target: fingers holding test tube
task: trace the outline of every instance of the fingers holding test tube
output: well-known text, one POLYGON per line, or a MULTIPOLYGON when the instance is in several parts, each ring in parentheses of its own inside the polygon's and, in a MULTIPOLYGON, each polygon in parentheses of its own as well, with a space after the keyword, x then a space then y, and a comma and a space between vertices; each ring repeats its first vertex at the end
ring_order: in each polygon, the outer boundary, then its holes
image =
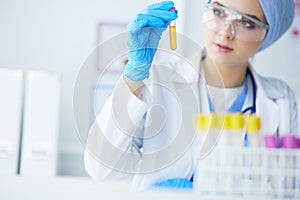
MULTIPOLYGON (((174 20, 170 22, 169 29, 170 46, 170 47, 172 50, 176 50, 177 46, 176 31, 176 24, 175 20, 174 20)), ((174 6, 170 11, 173 12, 177 12, 174 6)))

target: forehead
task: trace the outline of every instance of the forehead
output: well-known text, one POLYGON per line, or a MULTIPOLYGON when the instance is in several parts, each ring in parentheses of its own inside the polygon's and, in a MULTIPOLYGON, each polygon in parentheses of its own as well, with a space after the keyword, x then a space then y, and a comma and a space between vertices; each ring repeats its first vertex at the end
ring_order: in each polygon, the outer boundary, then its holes
POLYGON ((260 20, 262 21, 266 21, 263 19, 265 19, 263 11, 260 5, 259 0, 213 0, 210 2, 215 3, 217 3, 223 6, 239 12, 247 15, 254 16, 260 20))

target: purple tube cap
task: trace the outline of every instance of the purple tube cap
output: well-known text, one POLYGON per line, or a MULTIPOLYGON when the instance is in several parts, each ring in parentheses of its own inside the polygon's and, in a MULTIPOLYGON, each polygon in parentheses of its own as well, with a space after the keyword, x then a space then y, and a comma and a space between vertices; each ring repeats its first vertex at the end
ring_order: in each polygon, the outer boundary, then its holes
POLYGON ((300 148, 300 138, 297 138, 297 147, 300 148))
POLYGON ((282 136, 280 140, 281 146, 283 148, 289 149, 293 149, 298 148, 298 139, 293 135, 284 135, 286 136, 282 136))
POLYGON ((270 135, 268 135, 264 136, 264 139, 266 148, 278 148, 277 141, 277 136, 274 134, 270 135))

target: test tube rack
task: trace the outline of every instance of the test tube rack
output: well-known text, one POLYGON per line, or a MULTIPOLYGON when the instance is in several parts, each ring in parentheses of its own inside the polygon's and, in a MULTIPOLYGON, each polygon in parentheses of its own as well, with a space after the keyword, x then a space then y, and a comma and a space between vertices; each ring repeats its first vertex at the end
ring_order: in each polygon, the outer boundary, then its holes
POLYGON ((254 198, 259 197, 265 199, 300 199, 300 149, 278 149, 256 148, 247 148, 225 147, 227 148, 216 147, 208 156, 199 160, 198 166, 195 175, 194 189, 200 194, 209 197, 224 197, 254 198))

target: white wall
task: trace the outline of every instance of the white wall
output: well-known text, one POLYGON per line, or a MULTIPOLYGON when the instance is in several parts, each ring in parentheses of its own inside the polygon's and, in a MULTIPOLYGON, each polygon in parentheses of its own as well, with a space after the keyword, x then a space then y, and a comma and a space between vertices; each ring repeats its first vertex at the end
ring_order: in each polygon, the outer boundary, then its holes
MULTIPOLYGON (((295 37, 292 34, 291 28, 286 34, 271 46, 267 49, 256 55, 253 62, 255 69, 260 73, 264 75, 278 78, 284 81, 289 84, 289 85, 294 91, 297 98, 300 98, 300 82, 299 78, 300 70, 300 61, 299 57, 300 47, 300 36, 295 37)), ((300 27, 297 28, 300 29, 300 27)))

